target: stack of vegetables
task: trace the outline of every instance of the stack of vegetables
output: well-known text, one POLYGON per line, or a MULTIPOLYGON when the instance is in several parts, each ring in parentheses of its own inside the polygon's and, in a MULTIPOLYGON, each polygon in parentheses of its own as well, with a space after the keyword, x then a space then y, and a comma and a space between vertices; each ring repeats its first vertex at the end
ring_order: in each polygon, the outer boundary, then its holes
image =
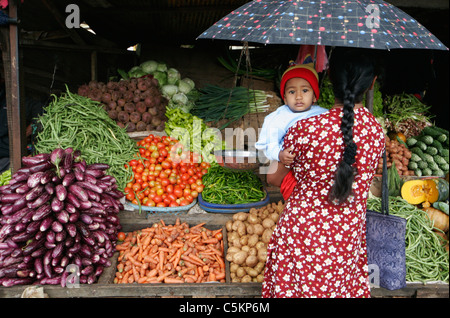
POLYGON ((8 184, 11 178, 11 171, 10 169, 6 169, 0 176, 0 186, 2 186, 8 184))
POLYGON ((207 127, 203 120, 196 116, 186 112, 179 108, 172 108, 166 110, 166 115, 168 119, 165 125, 165 131, 167 135, 179 141, 184 146, 192 152, 199 153, 206 162, 211 163, 217 162, 213 152, 214 151, 223 149, 224 141, 221 140, 221 135, 215 129, 207 127))
POLYGON ((118 214, 123 207, 119 200, 124 196, 118 188, 115 178, 105 172, 110 166, 101 163, 87 164, 79 150, 56 148, 50 153, 42 153, 35 156, 22 158, 23 167, 14 174, 9 184, 0 187, 0 283, 6 287, 25 284, 60 284, 64 286, 69 283, 94 283, 106 267, 111 265, 109 258, 113 255, 120 225, 118 214), (70 272, 66 267, 71 264, 77 267, 77 272, 70 272))
POLYGON ((232 282, 262 282, 264 277, 264 271, 267 254, 267 246, 280 215, 285 205, 281 201, 277 203, 272 203, 260 208, 252 208, 249 213, 241 212, 234 214, 232 219, 226 222, 228 244, 228 248, 226 254, 226 258, 230 263, 230 275, 232 282))
POLYGON ((185 206, 192 203, 203 190, 202 178, 207 172, 210 164, 202 160, 198 155, 185 150, 183 146, 176 140, 166 136, 155 136, 152 134, 137 142, 139 149, 135 159, 133 159, 127 164, 133 172, 133 177, 127 184, 124 191, 126 195, 127 200, 136 205, 148 207, 170 207, 185 206))
POLYGON ((122 128, 126 128, 127 132, 142 131, 162 131, 166 120, 165 113, 165 109, 168 102, 162 95, 158 87, 158 81, 150 76, 126 79, 117 82, 111 81, 107 83, 92 81, 87 84, 81 85, 78 89, 78 94, 100 103, 102 107, 106 110, 110 118, 114 120, 122 128))
POLYGON ((420 177, 423 176, 438 176, 442 177, 449 172, 449 131, 436 126, 426 126, 418 136, 412 136, 407 139, 406 143, 412 152, 411 157, 411 161, 409 164, 409 168, 414 171, 415 175, 420 177))
POLYGON ((128 73, 118 70, 124 80, 134 77, 138 78, 147 75, 151 75, 157 80, 159 88, 162 94, 168 101, 168 108, 179 108, 188 113, 192 108, 197 97, 197 92, 195 88, 195 84, 193 80, 187 77, 182 78, 180 72, 176 69, 172 67, 169 68, 165 63, 159 63, 153 60, 148 60, 137 66, 134 66, 128 73))
POLYGON ((204 227, 205 223, 201 223, 191 226, 177 219, 174 225, 166 225, 163 220, 147 228, 124 234, 123 241, 115 247, 119 252, 117 269, 114 283, 120 284, 125 283, 191 283, 214 282, 225 282, 224 246, 222 229, 212 230, 204 227))
POLYGON ((136 143, 128 135, 125 129, 118 126, 115 121, 110 118, 105 110, 99 106, 99 102, 94 101, 90 98, 71 93, 68 89, 66 93, 58 97, 54 96, 54 100, 44 109, 43 115, 39 117, 38 123, 41 127, 36 137, 35 150, 39 153, 50 153, 56 148, 71 148, 79 150, 83 153, 83 158, 88 164, 97 163, 103 163, 108 164, 109 168, 107 172, 116 179, 119 189, 123 190, 126 184, 131 177, 131 173, 123 165, 131 159, 137 151, 136 143))
POLYGON ((201 89, 198 99, 195 103, 195 105, 191 111, 191 113, 208 122, 216 123, 224 118, 228 122, 218 129, 223 129, 232 122, 240 119, 246 114, 251 113, 266 112, 270 106, 267 100, 267 96, 265 92, 261 90, 249 89, 245 87, 239 86, 232 88, 225 88, 214 85, 208 85, 201 89))

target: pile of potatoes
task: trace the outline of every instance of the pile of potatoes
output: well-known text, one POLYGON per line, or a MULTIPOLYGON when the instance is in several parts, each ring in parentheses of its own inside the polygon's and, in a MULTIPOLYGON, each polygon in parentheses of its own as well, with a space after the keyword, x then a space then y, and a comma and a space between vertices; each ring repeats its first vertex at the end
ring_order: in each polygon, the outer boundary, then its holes
POLYGON ((230 263, 230 276, 233 282, 262 282, 264 275, 264 269, 267 256, 267 245, 271 238, 272 234, 280 215, 285 205, 281 201, 277 203, 271 203, 263 207, 257 209, 253 208, 248 212, 240 212, 233 215, 233 218, 226 223, 228 246, 226 258, 230 263))

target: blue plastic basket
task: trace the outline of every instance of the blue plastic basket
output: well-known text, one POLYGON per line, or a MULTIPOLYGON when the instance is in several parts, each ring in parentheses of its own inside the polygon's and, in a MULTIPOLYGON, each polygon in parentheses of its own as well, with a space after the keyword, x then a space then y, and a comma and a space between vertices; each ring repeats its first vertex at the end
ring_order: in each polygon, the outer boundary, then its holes
POLYGON ((141 210, 146 212, 147 216, 157 214, 172 214, 174 215, 185 214, 197 203, 197 199, 194 199, 194 201, 188 205, 175 207, 151 207, 143 206, 139 207, 138 205, 133 204, 129 202, 125 203, 137 210, 141 209, 141 210))
POLYGON ((207 202, 203 200, 203 199, 200 193, 198 199, 199 206, 204 210, 208 212, 219 213, 229 213, 246 212, 250 211, 250 209, 254 208, 258 208, 266 205, 270 203, 270 198, 266 190, 266 195, 264 199, 260 201, 256 202, 249 203, 243 204, 216 204, 207 202))

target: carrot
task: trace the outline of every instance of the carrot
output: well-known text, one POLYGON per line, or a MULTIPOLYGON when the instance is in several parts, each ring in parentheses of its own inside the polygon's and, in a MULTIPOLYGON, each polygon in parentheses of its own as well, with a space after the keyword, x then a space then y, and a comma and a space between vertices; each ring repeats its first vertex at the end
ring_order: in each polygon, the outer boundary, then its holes
POLYGON ((204 239, 202 242, 202 243, 207 244, 215 244, 219 242, 220 241, 216 238, 210 238, 208 239, 204 239))
POLYGON ((206 264, 205 263, 202 259, 195 255, 191 253, 190 255, 189 253, 189 258, 190 258, 198 263, 200 263, 202 265, 206 264))
POLYGON ((175 278, 171 278, 168 277, 164 278, 164 283, 183 283, 185 282, 181 279, 175 278))
POLYGON ((132 268, 133 278, 135 282, 136 280, 136 283, 139 279, 139 274, 137 270, 136 266, 133 265, 132 268))

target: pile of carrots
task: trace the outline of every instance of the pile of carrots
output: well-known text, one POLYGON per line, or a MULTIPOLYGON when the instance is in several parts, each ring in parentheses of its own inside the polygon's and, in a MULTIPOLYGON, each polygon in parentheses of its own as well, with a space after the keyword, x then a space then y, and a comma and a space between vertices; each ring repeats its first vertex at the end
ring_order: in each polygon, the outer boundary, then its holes
POLYGON ((224 244, 223 240, 222 229, 210 230, 204 227, 205 223, 201 223, 191 227, 186 223, 177 219, 174 225, 166 225, 163 220, 147 228, 126 233, 125 239, 115 247, 119 252, 117 269, 114 283, 197 283, 214 281, 219 282, 225 282, 224 244))

